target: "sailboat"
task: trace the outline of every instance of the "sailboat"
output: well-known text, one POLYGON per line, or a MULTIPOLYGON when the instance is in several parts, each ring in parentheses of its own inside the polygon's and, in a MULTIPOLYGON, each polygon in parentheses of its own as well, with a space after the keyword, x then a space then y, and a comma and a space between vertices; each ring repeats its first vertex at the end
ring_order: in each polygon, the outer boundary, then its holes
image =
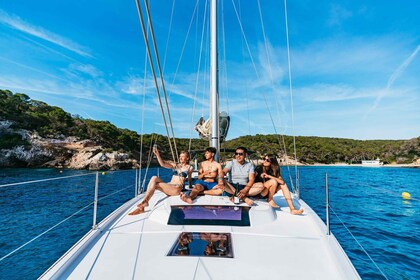
MULTIPOLYGON (((244 203, 235 205, 228 197, 218 196, 199 196, 192 205, 183 202, 179 196, 168 197, 162 193, 156 193, 149 203, 149 210, 139 215, 133 216, 128 215, 143 198, 144 194, 139 195, 121 206, 90 231, 43 274, 39 279, 243 279, 265 279, 270 278, 301 279, 360 279, 359 275, 339 243, 329 229, 312 209, 295 194, 293 198, 293 204, 306 209, 304 215, 290 215, 288 211, 283 210, 288 207, 284 197, 279 192, 274 198, 281 210, 275 210, 265 201, 258 201, 251 207, 244 203), (211 243, 214 247, 213 253, 207 246, 211 243)), ((210 145, 219 149, 220 139, 218 102, 217 59, 217 0, 211 0, 211 106, 211 130, 210 145)))

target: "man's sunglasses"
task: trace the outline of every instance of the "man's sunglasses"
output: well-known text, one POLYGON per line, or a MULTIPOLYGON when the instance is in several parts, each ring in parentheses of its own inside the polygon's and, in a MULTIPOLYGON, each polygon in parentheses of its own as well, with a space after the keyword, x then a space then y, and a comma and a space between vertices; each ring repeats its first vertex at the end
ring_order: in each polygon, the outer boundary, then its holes
POLYGON ((245 153, 241 153, 235 152, 235 156, 243 156, 244 154, 245 153))

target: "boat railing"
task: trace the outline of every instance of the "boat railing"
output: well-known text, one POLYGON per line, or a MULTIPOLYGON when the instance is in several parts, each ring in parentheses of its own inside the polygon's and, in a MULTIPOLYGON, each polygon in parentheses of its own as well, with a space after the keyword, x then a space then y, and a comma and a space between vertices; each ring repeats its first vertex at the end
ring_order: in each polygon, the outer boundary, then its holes
POLYGON ((329 206, 329 197, 328 180, 328 173, 325 173, 325 184, 326 202, 326 224, 327 230, 326 234, 329 235, 330 235, 331 231, 330 230, 330 223, 329 206))
POLYGON ((346 225, 332 207, 329 202, 329 196, 328 177, 328 173, 325 173, 325 188, 326 200, 325 204, 326 208, 326 225, 327 231, 326 229, 326 234, 329 235, 331 234, 330 225, 330 208, 334 215, 339 221, 341 225, 342 225, 357 244, 364 253, 369 259, 370 261, 376 268, 382 276, 386 279, 388 279, 388 278, 371 256, 358 240, 356 237, 346 225))
MULTIPOLYGON (((119 174, 125 172, 133 172, 133 170, 123 170, 107 172, 103 171, 99 172, 100 171, 91 172, 87 173, 64 176, 19 182, 8 183, 0 185, 0 189, 17 186, 21 186, 54 181, 69 180, 76 178, 94 176, 94 180, 95 184, 94 189, 94 196, 93 201, 82 207, 60 221, 11 251, 3 256, 0 256, 0 263, 4 260, 18 252, 33 242, 55 229, 67 221, 78 215, 93 205, 92 220, 92 229, 97 230, 98 202, 108 198, 131 188, 135 189, 134 197, 140 194, 137 190, 145 188, 138 188, 142 181, 143 185, 146 180, 142 180, 140 172, 137 168, 135 174, 135 183, 121 188, 106 195, 99 197, 98 195, 100 187, 100 180, 99 174, 105 175, 108 174, 119 174)), ((160 168, 157 168, 156 172, 158 176, 161 175, 160 168)), ((146 173, 142 175, 146 178, 149 175, 146 173)), ((163 179, 170 175, 163 174, 163 179)), ((115 205, 114 211, 119 205, 115 205)))
POLYGON ((385 279, 389 279, 386 275, 381 269, 375 261, 370 255, 360 242, 358 240, 356 237, 341 219, 331 206, 330 204, 328 207, 333 212, 334 216, 338 219, 340 223, 346 230, 353 239, 364 253, 369 259, 373 264, 379 272, 385 279))

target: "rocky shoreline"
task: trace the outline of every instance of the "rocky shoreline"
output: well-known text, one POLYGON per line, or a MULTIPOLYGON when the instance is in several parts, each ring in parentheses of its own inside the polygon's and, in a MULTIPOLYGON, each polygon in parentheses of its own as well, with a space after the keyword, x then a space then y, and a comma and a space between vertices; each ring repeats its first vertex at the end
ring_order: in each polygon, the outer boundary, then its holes
POLYGON ((20 135, 21 138, 29 144, 25 145, 17 145, 11 148, 0 150, 0 167, 34 167, 57 168, 100 170, 113 170, 138 168, 139 164, 137 160, 130 158, 129 154, 105 149, 91 140, 81 140, 74 137, 68 137, 62 136, 51 138, 44 138, 38 135, 38 133, 20 129, 14 129, 10 127, 12 122, 4 121, 0 123, 0 136, 8 134, 20 135))
MULTIPOLYGON (((13 128, 13 122, 9 121, 0 121, 0 137, 6 137, 14 134, 16 143, 10 143, 8 148, 0 147, 0 167, 7 168, 25 167, 34 168, 60 168, 73 169, 106 170, 133 169, 141 167, 139 162, 128 153, 117 151, 102 147, 92 140, 86 139, 79 139, 73 136, 67 136, 61 135, 53 137, 42 137, 36 132, 23 129, 17 129, 13 128)), ((363 166, 360 164, 349 164, 345 163, 325 164, 320 163, 308 164, 297 162, 298 166, 363 166)), ((399 164, 395 163, 383 165, 383 167, 403 167, 420 168, 420 159, 408 164, 399 164)), ((293 158, 285 156, 279 159, 282 165, 294 166, 295 162, 293 158)))

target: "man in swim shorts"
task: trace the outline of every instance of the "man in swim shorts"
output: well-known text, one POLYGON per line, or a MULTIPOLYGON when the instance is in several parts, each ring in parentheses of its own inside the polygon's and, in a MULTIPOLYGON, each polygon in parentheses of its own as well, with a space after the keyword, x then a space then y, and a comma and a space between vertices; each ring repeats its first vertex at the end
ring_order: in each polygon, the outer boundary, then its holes
POLYGON ((201 167, 199 170, 198 180, 196 181, 194 186, 189 196, 183 193, 181 195, 181 199, 187 203, 192 204, 193 200, 201 193, 212 195, 221 195, 223 187, 223 172, 221 164, 215 161, 214 158, 217 150, 213 147, 207 147, 204 155, 206 160, 201 163, 201 167), (218 186, 219 187, 213 190, 214 186, 218 186))

